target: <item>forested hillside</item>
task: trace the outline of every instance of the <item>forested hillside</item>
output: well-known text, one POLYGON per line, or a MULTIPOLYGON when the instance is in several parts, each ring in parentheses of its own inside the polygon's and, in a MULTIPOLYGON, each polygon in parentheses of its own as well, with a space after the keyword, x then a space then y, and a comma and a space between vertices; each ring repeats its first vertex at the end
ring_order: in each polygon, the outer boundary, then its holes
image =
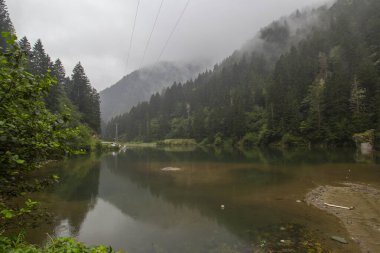
POLYGON ((124 140, 148 141, 169 138, 194 138, 205 143, 223 144, 223 142, 240 143, 247 146, 280 143, 287 145, 352 145, 352 134, 370 129, 379 129, 380 117, 380 2, 376 0, 338 0, 334 5, 304 12, 297 11, 289 17, 275 22, 261 30, 257 38, 210 71, 200 74, 196 80, 174 85, 166 90, 162 95, 153 95, 150 100, 135 107, 128 113, 113 119, 106 128, 105 137, 109 139, 114 138, 115 123, 119 124, 119 133, 124 140))
POLYGON ((151 96, 152 95, 157 92, 161 92, 161 90, 170 86, 175 82, 184 82, 193 78, 203 70, 202 66, 193 64, 186 64, 166 62, 162 62, 137 70, 126 76, 112 86, 100 92, 102 121, 107 122, 114 117, 128 112, 134 106, 141 102, 148 101, 151 96))

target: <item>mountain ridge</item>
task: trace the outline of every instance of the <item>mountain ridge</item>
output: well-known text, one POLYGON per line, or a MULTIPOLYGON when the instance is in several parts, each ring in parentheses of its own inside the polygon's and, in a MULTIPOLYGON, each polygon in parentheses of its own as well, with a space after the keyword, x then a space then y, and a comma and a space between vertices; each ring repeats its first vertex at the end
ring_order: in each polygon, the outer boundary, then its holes
POLYGON ((127 112, 134 106, 149 99, 153 94, 161 91, 176 82, 179 83, 184 82, 193 78, 206 67, 200 64, 181 63, 165 62, 161 62, 156 64, 137 70, 125 76, 113 85, 100 92, 102 121, 107 122, 112 118, 127 112))

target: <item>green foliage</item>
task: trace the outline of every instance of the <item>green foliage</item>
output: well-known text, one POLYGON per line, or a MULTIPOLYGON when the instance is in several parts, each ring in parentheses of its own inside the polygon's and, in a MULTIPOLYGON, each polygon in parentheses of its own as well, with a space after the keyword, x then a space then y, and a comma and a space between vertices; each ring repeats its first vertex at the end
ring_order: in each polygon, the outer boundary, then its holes
POLYGON ((27 57, 16 43, 16 36, 4 33, 10 46, 6 51, 0 52, 0 162, 2 165, 2 173, 12 170, 23 168, 28 168, 35 163, 54 156, 61 156, 65 154, 75 154, 82 151, 88 150, 89 143, 92 138, 90 130, 86 127, 78 124, 73 121, 73 110, 68 107, 64 106, 61 114, 53 114, 46 109, 44 98, 52 86, 56 84, 56 80, 52 78, 49 74, 35 76, 26 71, 25 67, 27 62, 27 57))
POLYGON ((162 141, 158 141, 157 144, 159 146, 192 146, 197 145, 197 143, 195 139, 166 139, 162 141))
POLYGON ((30 213, 35 209, 39 202, 33 201, 31 199, 27 199, 26 203, 25 201, 25 206, 17 210, 15 209, 8 209, 4 208, 5 206, 0 205, 0 218, 5 219, 10 219, 30 213))
POLYGON ((222 134, 218 132, 219 133, 215 134, 214 139, 214 146, 220 146, 224 143, 223 142, 222 134))
POLYGON ((290 135, 292 134, 287 133, 282 137, 281 142, 281 144, 286 147, 294 147, 305 146, 307 145, 307 141, 301 137, 290 135))
MULTIPOLYGON (((0 32, 6 32, 12 34, 14 34, 15 33, 13 25, 10 19, 7 7, 4 0, 0 0, 0 32)), ((4 37, 0 37, 0 47, 3 49, 5 49, 8 45, 5 38, 4 37)))
POLYGON ((249 132, 251 133, 247 133, 240 141, 240 143, 243 147, 247 148, 251 148, 257 146, 259 143, 259 138, 257 134, 253 133, 249 132))
POLYGON ((42 98, 48 89, 55 81, 48 76, 42 77, 36 77, 25 71, 23 67, 25 62, 24 55, 15 43, 15 38, 8 36, 7 39, 12 48, 0 54, 0 80, 1 84, 0 91, 0 147, 0 161, 4 168, 13 168, 22 166, 35 161, 39 158, 43 158, 52 153, 59 145, 57 142, 56 136, 59 118, 49 113, 46 109, 42 98))
POLYGON ((357 144, 364 143, 371 143, 369 144, 374 145, 375 141, 375 130, 373 129, 369 130, 368 130, 362 133, 356 133, 353 135, 353 139, 357 144))
MULTIPOLYGON (((72 238, 61 238, 51 239, 44 247, 40 247, 26 243, 21 235, 15 238, 11 238, 5 237, 0 235, 0 252, 15 253, 70 253, 111 253, 115 252, 111 247, 101 246, 96 246, 88 247, 72 238)), ((117 252, 121 253, 120 251, 117 252)))

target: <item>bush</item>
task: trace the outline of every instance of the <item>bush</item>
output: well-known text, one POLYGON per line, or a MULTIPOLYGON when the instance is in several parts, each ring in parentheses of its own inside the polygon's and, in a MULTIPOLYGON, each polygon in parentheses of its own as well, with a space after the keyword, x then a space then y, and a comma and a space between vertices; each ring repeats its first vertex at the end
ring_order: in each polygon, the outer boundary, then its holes
POLYGON ((292 135, 288 133, 284 134, 281 140, 281 144, 286 147, 290 147, 305 146, 307 145, 307 141, 304 138, 292 135))
POLYGON ((222 134, 218 132, 219 133, 215 134, 214 139, 214 145, 217 146, 221 146, 223 143, 222 134))
POLYGON ((84 253, 111 253, 116 252, 110 247, 102 246, 98 246, 88 247, 72 238, 65 238, 65 237, 53 239, 43 247, 38 247, 34 245, 29 244, 25 242, 22 235, 20 235, 16 238, 12 239, 4 236, 0 236, 0 252, 15 253, 19 253, 23 252, 28 253, 63 253, 67 252, 84 253))
POLYGON ((259 145, 264 146, 266 146, 276 142, 280 140, 281 140, 281 136, 278 132, 270 130, 266 129, 268 128, 264 128, 260 131, 259 136, 259 145))
POLYGON ((357 145, 360 145, 360 143, 371 143, 369 144, 374 145, 375 141, 375 136, 376 138, 375 132, 376 131, 372 129, 362 133, 357 133, 353 135, 353 139, 357 145))
POLYGON ((240 145, 243 147, 247 148, 251 148, 258 145, 259 143, 259 137, 253 133, 247 133, 240 141, 240 145))

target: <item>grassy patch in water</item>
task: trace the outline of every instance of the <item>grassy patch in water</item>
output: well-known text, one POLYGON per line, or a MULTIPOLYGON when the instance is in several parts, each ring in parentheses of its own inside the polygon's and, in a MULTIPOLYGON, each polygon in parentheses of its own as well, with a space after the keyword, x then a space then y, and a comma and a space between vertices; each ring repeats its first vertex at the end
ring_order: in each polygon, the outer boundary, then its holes
POLYGON ((166 140, 158 141, 157 144, 159 146, 193 146, 197 145, 197 143, 195 139, 164 139, 166 140))

